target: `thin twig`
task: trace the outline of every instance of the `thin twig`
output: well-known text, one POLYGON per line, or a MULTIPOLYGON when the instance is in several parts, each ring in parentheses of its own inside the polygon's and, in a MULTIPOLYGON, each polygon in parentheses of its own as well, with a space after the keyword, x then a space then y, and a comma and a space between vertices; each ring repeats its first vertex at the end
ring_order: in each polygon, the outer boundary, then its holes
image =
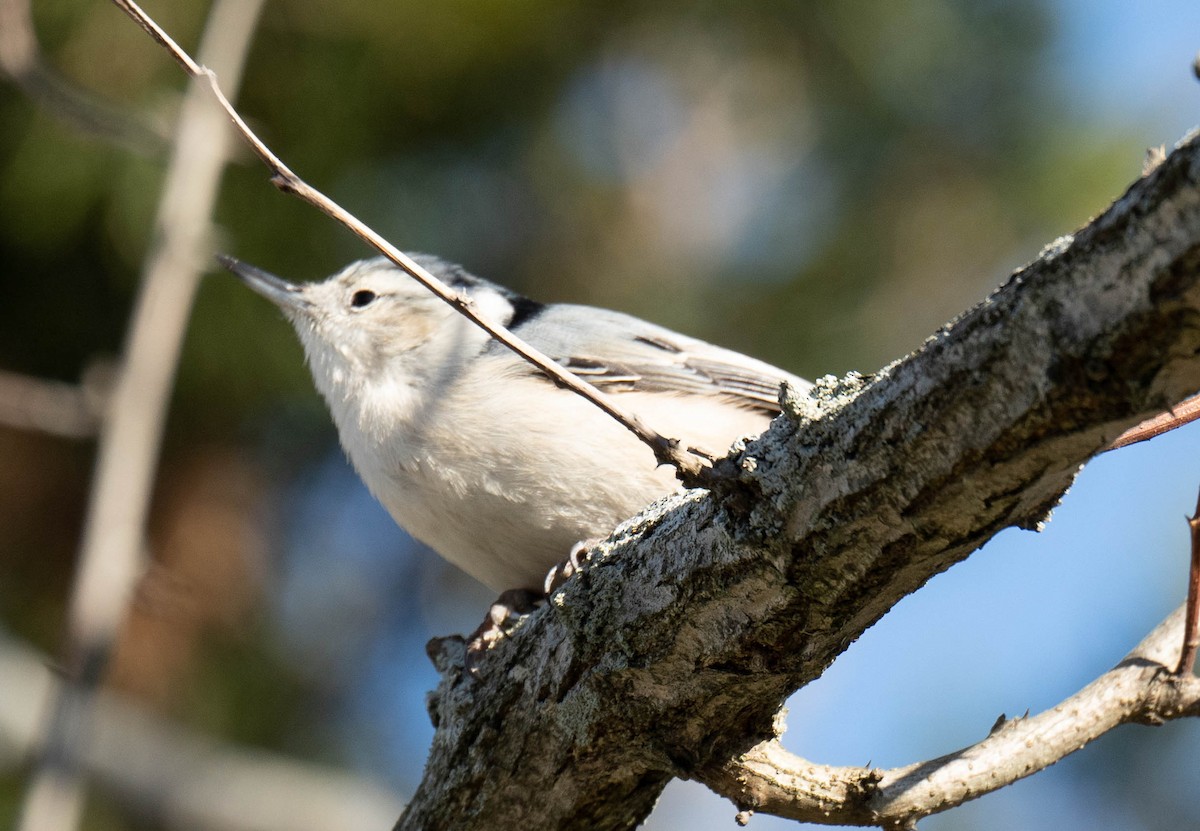
MULTIPOLYGON (((227 130, 197 85, 186 96, 156 222, 158 237, 146 263, 112 403, 102 426, 96 470, 69 609, 64 680, 50 713, 44 745, 24 802, 20 827, 26 831, 68 831, 78 825, 84 798, 84 785, 78 762, 79 745, 86 736, 93 694, 103 675, 109 651, 124 618, 127 603, 143 567, 146 523, 168 399, 192 302, 207 255, 206 245, 219 178, 227 156, 227 130)), ((213 9, 204 36, 202 52, 236 81, 263 0, 220 0, 213 9)))
POLYGON ((920 818, 951 809, 1046 768, 1120 725, 1130 723, 1156 724, 1171 719, 1200 715, 1200 678, 1179 679, 1168 672, 1183 625, 1184 610, 1181 606, 1147 636, 1118 665, 1069 698, 1038 715, 998 721, 986 738, 974 745, 936 759, 889 770, 816 765, 783 749, 777 740, 766 741, 718 769, 702 772, 700 780, 733 801, 742 809, 823 824, 912 828, 920 818))
POLYGON ((1146 420, 1121 434, 1106 450, 1114 450, 1151 439, 1176 429, 1200 418, 1200 395, 1184 401, 1168 411, 1146 420))
POLYGON ((1179 661, 1175 671, 1179 676, 1191 676, 1194 670, 1197 651, 1200 646, 1200 593, 1200 496, 1198 496, 1197 508, 1193 516, 1188 519, 1191 540, 1190 563, 1186 606, 1186 616, 1183 637, 1183 645, 1179 661))
POLYGON ((676 468, 679 478, 687 484, 702 484, 711 469, 675 439, 667 438, 645 425, 636 415, 617 406, 611 398, 565 369, 546 355, 482 314, 468 295, 456 292, 331 199, 305 182, 287 167, 250 128, 222 92, 215 73, 196 62, 132 0, 112 0, 159 43, 188 74, 206 79, 214 95, 243 138, 272 173, 271 180, 276 187, 314 206, 342 224, 492 337, 540 370, 558 385, 588 400, 622 425, 650 448, 660 464, 671 464, 676 468))

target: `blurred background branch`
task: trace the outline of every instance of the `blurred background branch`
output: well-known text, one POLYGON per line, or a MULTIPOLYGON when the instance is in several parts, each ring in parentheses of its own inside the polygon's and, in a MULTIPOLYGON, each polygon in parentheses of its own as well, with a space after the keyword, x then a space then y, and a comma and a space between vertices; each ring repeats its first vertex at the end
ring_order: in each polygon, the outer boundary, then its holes
MULTIPOLYGON (((95 473, 67 620, 65 675, 47 715, 45 737, 27 793, 20 827, 26 831, 70 831, 80 823, 85 795, 83 774, 76 759, 90 734, 91 700, 107 669, 109 656, 144 564, 145 539, 152 490, 170 394, 196 288, 211 251, 210 220, 230 138, 222 115, 194 85, 185 98, 156 223, 157 237, 148 256, 111 402, 102 425, 95 473)), ((231 93, 237 89, 250 40, 262 5, 261 0, 219 0, 214 6, 201 47, 203 59, 228 77, 231 93)))
POLYGON ((45 64, 33 25, 29 0, 0 0, 0 70, 47 113, 79 131, 115 144, 129 151, 145 154, 159 154, 167 148, 167 130, 125 108, 108 103, 65 80, 45 64))
POLYGON ((96 433, 106 405, 111 383, 111 366, 106 363, 98 363, 89 368, 78 385, 20 375, 16 373, 0 370, 0 424, 20 430, 34 430, 61 437, 75 439, 92 438, 96 433))
MULTIPOLYGON (((327 831, 389 827, 402 808, 402 800, 380 785, 333 768, 306 764, 270 753, 228 746, 174 724, 110 693, 98 694, 81 763, 85 770, 140 815, 162 823, 165 827, 203 831, 327 831)), ((58 681, 46 665, 46 657, 0 632, 0 675, 4 680, 4 695, 0 697, 0 770, 11 770, 21 759, 37 755, 39 736, 35 726, 43 722, 44 710, 58 681)))
MULTIPOLYGON (((981 297, 1042 244, 1095 216, 1137 174, 1146 148, 1172 142, 1196 121, 1200 91, 1191 70, 1200 9, 1192 0, 1098 5, 1077 0, 873 0, 860 4, 636 4, 590 0, 454 0, 438 4, 273 0, 265 9, 242 99, 258 130, 297 169, 406 250, 435 252, 538 299, 615 307, 763 358, 808 377, 879 366, 917 346, 928 333, 981 297)), ((409 793, 416 786, 432 733, 424 696, 437 682, 423 649, 430 636, 470 630, 491 599, 401 535, 348 470, 289 327, 225 277, 202 285, 183 350, 148 527, 152 565, 141 581, 105 684, 152 710, 227 742, 368 771, 409 793)), ((997 713, 1044 709, 1085 683, 1180 601, 1178 517, 1191 509, 1200 429, 1193 426, 1092 462, 1042 535, 1009 532, 896 608, 792 702, 787 748, 836 764, 894 766, 972 742, 997 713)), ((162 162, 81 134, 16 87, 0 83, 0 368, 74 386, 93 357, 120 353, 161 190, 162 162)), ((1183 722, 1166 731, 1122 731, 1028 780, 921 825, 923 829, 1179 828, 1197 826, 1195 750, 1200 732, 1183 722)), ((0 426, 0 621, 45 654, 57 654, 93 466, 93 445, 0 426)), ((58 0, 31 5, 43 62, 74 87, 168 125, 180 103, 178 70, 107 2, 58 0)), ((360 243, 320 216, 264 187, 259 168, 230 168, 216 211, 222 247, 294 280, 322 277, 364 253, 360 243)), ((692 782, 669 785, 647 828, 727 828, 735 809, 692 782)), ((87 800, 88 831, 161 826, 98 787, 87 800)), ((154 15, 185 44, 198 41, 209 5, 150 0, 154 15)), ((28 768, 0 774, 0 827, 14 824, 28 768)), ((796 826, 759 815, 757 831, 796 826)))

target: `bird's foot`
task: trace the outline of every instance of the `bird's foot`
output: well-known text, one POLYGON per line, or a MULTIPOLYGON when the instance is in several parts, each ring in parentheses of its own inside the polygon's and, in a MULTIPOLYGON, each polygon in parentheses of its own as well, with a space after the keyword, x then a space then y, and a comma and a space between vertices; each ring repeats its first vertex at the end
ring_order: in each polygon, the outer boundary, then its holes
POLYGON ((590 560, 592 549, 600 540, 586 540, 575 544, 569 553, 567 558, 550 569, 546 576, 543 588, 547 597, 560 587, 590 560))
POLYGON ((545 602, 545 596, 526 589, 513 589, 504 591, 490 607, 483 621, 471 635, 467 641, 466 654, 466 668, 471 675, 478 675, 478 661, 486 651, 508 635, 518 620, 523 616, 532 612, 545 602))
POLYGON ((598 540, 588 540, 574 544, 564 561, 551 568, 544 581, 544 593, 540 594, 529 589, 513 589, 502 592, 489 609, 483 621, 467 640, 465 664, 467 671, 474 676, 479 676, 479 661, 484 654, 503 638, 507 637, 521 617, 530 613, 546 602, 546 598, 587 563, 598 540))

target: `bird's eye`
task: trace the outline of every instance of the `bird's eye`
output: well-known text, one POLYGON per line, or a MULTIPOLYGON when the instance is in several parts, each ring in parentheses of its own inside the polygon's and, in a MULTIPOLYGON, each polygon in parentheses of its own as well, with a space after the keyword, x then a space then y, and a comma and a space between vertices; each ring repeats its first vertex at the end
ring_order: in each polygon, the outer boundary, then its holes
POLYGON ((357 291, 352 295, 351 302, 351 306, 355 308, 362 308, 368 305, 375 300, 377 296, 375 292, 366 289, 357 291))

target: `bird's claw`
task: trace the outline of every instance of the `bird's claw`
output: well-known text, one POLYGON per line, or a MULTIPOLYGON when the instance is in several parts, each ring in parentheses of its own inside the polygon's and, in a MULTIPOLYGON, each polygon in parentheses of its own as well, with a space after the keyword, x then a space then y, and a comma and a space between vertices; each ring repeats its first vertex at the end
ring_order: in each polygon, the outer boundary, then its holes
POLYGON ((532 612, 545 601, 544 596, 526 589, 513 589, 502 592, 495 602, 491 604, 484 619, 467 640, 465 663, 467 671, 474 676, 479 676, 478 663, 483 654, 508 635, 515 624, 521 617, 532 612))
POLYGON ((497 643, 509 635, 515 624, 523 616, 530 613, 545 602, 546 598, 586 564, 590 559, 592 547, 596 545, 596 539, 575 543, 564 561, 554 566, 546 575, 543 594, 525 589, 514 589, 503 592, 489 608, 483 621, 467 640, 465 663, 466 669, 472 676, 478 677, 480 658, 497 643))
POLYGON ((545 578, 543 589, 547 597, 559 588, 573 575, 580 570, 590 560, 592 548, 597 544, 597 540, 589 540, 576 543, 571 549, 567 558, 550 569, 545 578))

